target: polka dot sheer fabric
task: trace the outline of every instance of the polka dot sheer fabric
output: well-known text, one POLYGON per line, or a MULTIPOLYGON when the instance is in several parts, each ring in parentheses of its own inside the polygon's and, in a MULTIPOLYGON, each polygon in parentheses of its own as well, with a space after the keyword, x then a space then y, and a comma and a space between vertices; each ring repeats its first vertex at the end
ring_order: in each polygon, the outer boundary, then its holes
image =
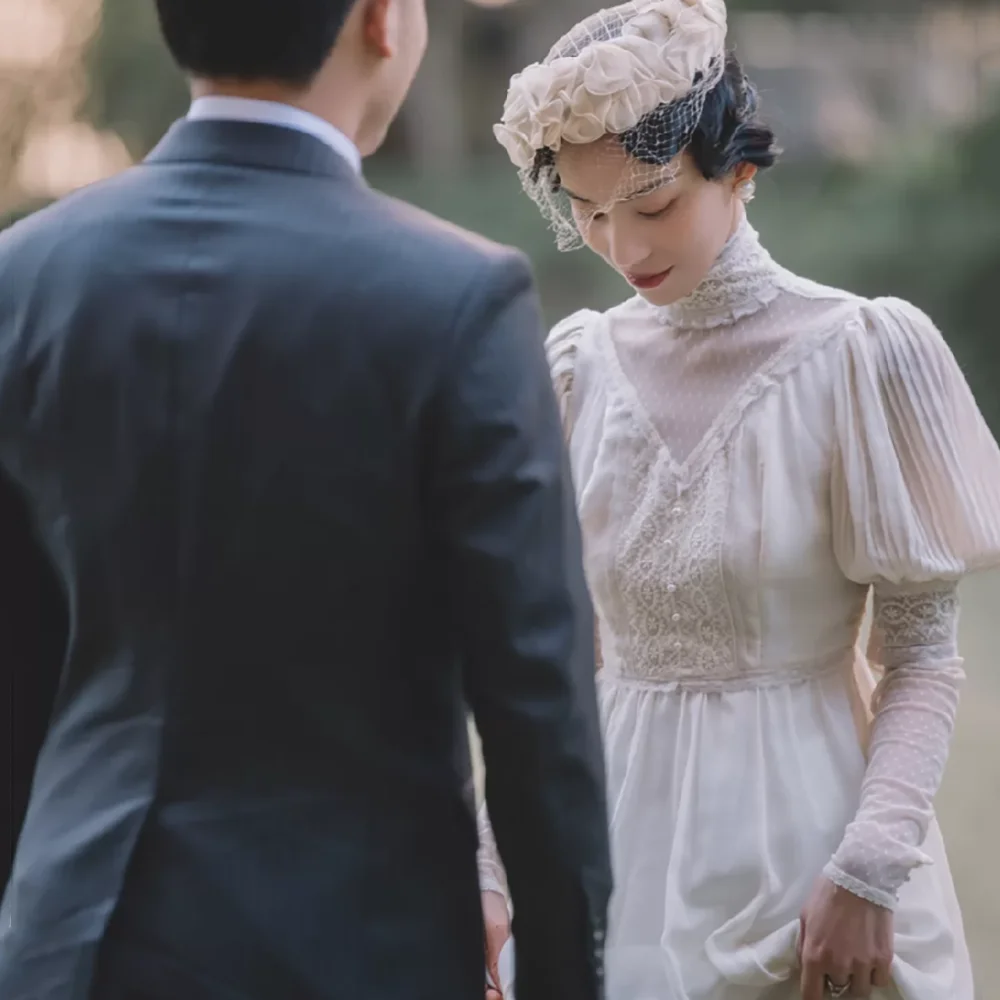
POLYGON ((718 84, 724 72, 727 17, 723 0, 635 0, 591 15, 556 43, 542 62, 533 64, 512 78, 501 122, 493 130, 518 170, 524 188, 552 227, 560 250, 579 248, 592 218, 619 202, 639 197, 670 183, 677 176, 679 155, 687 148, 698 125, 708 93, 718 84), (560 181, 557 166, 558 151, 566 144, 595 144, 595 155, 605 155, 621 165, 618 180, 602 204, 572 203, 560 181))

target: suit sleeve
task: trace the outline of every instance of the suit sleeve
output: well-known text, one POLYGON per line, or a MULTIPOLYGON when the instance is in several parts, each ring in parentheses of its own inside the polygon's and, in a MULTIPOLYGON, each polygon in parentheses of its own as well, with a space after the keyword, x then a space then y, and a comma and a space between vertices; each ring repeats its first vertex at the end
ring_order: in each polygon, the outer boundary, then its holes
POLYGON ((438 400, 435 515, 440 519, 450 582, 451 604, 463 650, 466 692, 482 741, 486 775, 486 797, 515 912, 519 1000, 597 1000, 603 993, 603 939, 611 884, 603 758, 594 675, 593 616, 583 575, 580 537, 559 415, 544 351, 544 331, 529 269, 520 255, 490 261, 488 272, 468 295, 457 324, 454 352, 438 400))
POLYGON ((63 595, 53 570, 37 539, 19 490, 0 469, 0 649, 3 661, 0 667, 0 859, 0 897, 9 880, 14 852, 27 809, 36 761, 49 724, 67 640, 67 614, 63 595))

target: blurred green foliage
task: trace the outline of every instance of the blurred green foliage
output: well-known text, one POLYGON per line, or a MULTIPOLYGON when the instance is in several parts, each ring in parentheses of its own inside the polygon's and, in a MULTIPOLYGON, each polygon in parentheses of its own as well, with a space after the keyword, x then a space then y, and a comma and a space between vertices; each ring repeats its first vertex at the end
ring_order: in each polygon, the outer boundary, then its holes
POLYGON ((188 86, 160 39, 153 0, 104 0, 100 25, 88 52, 86 69, 89 91, 84 113, 98 128, 113 130, 121 136, 133 157, 140 157, 150 150, 173 120, 183 114, 188 102, 188 86))
MULTIPOLYGON (((1000 377, 1000 339, 996 335, 992 296, 1000 270, 1000 188, 993 179, 993 165, 1000 160, 1000 104, 995 115, 957 135, 923 135, 911 144, 886 150, 880 162, 859 168, 838 164, 784 165, 762 180, 751 217, 776 257, 800 273, 868 295, 894 294, 917 303, 934 317, 955 349, 992 424, 1000 432, 1000 397, 991 391, 994 377, 1000 377)), ((621 280, 588 251, 559 254, 535 208, 521 192, 513 172, 499 151, 454 174, 421 172, 390 157, 375 157, 366 170, 373 184, 459 224, 525 250, 535 263, 547 316, 552 321, 580 306, 603 308, 631 293, 621 280)), ((135 157, 142 157, 187 105, 186 85, 158 38, 152 0, 105 0, 101 27, 88 53, 89 96, 83 113, 97 125, 120 133, 135 157)), ((731 0, 731 8, 839 12, 870 10, 870 0, 731 0)), ((890 16, 919 5, 920 0, 880 0, 879 15, 890 16)), ((484 130, 493 117, 483 116, 484 130)))

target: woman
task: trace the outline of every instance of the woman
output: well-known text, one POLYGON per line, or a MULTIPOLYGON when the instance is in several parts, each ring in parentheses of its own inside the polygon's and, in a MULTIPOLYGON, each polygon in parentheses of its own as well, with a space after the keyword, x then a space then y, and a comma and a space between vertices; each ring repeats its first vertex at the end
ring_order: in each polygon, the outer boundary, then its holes
MULTIPOLYGON (((972 980, 958 907, 932 804, 944 768, 963 670, 956 648, 956 583, 964 574, 1000 564, 1000 454, 945 343, 928 318, 905 301, 864 299, 799 278, 772 261, 745 217, 757 172, 775 162, 774 135, 756 119, 756 94, 725 49, 726 17, 722 0, 645 0, 598 13, 569 33, 546 58, 513 79, 498 136, 565 247, 584 243, 624 276, 639 294, 603 314, 582 310, 557 325, 547 342, 553 377, 563 405, 602 652, 601 687, 616 881, 606 955, 609 1000, 783 1000, 851 996, 898 1000, 972 1000, 972 980), (874 596, 872 640, 864 656, 859 639, 869 596, 874 596), (871 666, 884 676, 875 691, 871 666)), ((481 870, 490 972, 509 930, 503 872, 483 811, 481 870)))

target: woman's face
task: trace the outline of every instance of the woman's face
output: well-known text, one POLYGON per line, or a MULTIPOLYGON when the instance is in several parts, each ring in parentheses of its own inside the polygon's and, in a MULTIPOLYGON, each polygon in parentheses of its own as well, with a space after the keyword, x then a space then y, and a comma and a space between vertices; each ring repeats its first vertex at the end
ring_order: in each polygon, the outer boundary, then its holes
POLYGON ((736 192, 737 184, 751 178, 756 169, 746 164, 725 179, 707 181, 687 152, 666 172, 633 160, 616 139, 608 137, 586 145, 564 145, 557 156, 556 167, 565 194, 570 198, 575 220, 585 243, 625 277, 647 301, 655 305, 668 305, 690 294, 704 279, 742 218, 743 204, 736 192))

